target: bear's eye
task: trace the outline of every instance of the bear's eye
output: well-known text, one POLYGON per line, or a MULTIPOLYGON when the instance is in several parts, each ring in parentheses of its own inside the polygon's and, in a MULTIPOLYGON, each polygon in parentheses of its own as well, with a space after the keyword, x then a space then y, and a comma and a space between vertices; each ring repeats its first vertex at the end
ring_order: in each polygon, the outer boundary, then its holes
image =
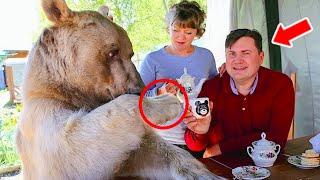
POLYGON ((112 59, 117 58, 115 57, 119 57, 119 51, 120 53, 119 49, 115 49, 108 52, 108 57, 112 59))

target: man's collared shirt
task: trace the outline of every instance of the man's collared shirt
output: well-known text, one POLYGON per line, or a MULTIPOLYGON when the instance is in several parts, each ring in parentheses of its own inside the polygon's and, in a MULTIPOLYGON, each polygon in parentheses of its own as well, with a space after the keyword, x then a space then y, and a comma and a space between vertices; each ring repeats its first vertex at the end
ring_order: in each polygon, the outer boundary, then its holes
MULTIPOLYGON (((234 80, 230 77, 230 86, 232 91, 235 95, 239 95, 239 93, 235 85, 235 84, 234 80)), ((249 94, 255 93, 254 92, 257 86, 258 82, 258 74, 257 74, 253 83, 253 84, 249 90, 249 94)))

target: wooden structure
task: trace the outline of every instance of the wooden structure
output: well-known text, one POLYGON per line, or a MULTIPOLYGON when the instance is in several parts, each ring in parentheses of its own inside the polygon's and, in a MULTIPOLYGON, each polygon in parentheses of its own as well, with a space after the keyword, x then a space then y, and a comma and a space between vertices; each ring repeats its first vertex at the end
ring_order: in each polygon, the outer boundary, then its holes
POLYGON ((15 66, 14 64, 22 64, 22 66, 26 63, 27 59, 28 51, 23 51, 13 51, 9 53, 11 54, 8 59, 5 60, 4 67, 6 79, 6 84, 7 84, 10 95, 10 101, 17 103, 21 102, 21 84, 23 73, 23 67, 22 67, 20 67, 20 71, 22 71, 18 73, 14 72, 16 71, 15 66), (21 82, 17 83, 17 79, 21 80, 19 81, 21 82), (15 61, 15 63, 14 63, 11 62, 15 61))
MULTIPOLYGON (((288 140, 294 139, 295 123, 294 124, 295 119, 293 118, 289 132, 288 136, 288 140)), ((295 94, 296 96, 296 79, 297 73, 292 73, 290 76, 290 77, 292 81, 295 94)))

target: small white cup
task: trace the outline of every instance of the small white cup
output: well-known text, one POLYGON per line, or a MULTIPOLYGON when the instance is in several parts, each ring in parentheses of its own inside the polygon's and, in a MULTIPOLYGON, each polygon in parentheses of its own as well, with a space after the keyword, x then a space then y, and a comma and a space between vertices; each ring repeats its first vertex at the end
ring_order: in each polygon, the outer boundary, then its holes
POLYGON ((209 102, 209 98, 205 97, 201 98, 196 98, 190 99, 190 107, 191 105, 193 115, 198 119, 204 118, 208 116, 209 116, 210 112, 209 102))

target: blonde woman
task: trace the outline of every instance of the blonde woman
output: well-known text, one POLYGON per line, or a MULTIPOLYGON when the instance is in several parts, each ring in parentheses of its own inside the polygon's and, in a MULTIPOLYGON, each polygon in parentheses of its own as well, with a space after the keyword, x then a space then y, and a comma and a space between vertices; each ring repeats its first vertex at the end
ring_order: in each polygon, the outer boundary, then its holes
MULTIPOLYGON (((147 84, 155 80, 164 78, 177 79, 183 74, 185 68, 187 68, 189 74, 195 77, 195 83, 197 84, 201 78, 211 78, 218 74, 214 57, 210 50, 193 45, 192 42, 196 39, 201 37, 205 31, 204 24, 205 14, 197 2, 193 1, 181 1, 181 2, 173 5, 169 10, 165 17, 166 23, 170 37, 170 43, 158 50, 148 54, 142 64, 140 70, 141 77, 145 84, 147 84)), ((187 149, 184 137, 186 126, 182 123, 171 129, 158 131, 159 135, 170 143, 178 146, 182 148, 187 149)), ((165 93, 177 94, 177 88, 171 83, 163 85, 158 84, 148 91, 147 96, 159 95, 165 93)), ((169 121, 166 125, 174 123, 169 121)))

